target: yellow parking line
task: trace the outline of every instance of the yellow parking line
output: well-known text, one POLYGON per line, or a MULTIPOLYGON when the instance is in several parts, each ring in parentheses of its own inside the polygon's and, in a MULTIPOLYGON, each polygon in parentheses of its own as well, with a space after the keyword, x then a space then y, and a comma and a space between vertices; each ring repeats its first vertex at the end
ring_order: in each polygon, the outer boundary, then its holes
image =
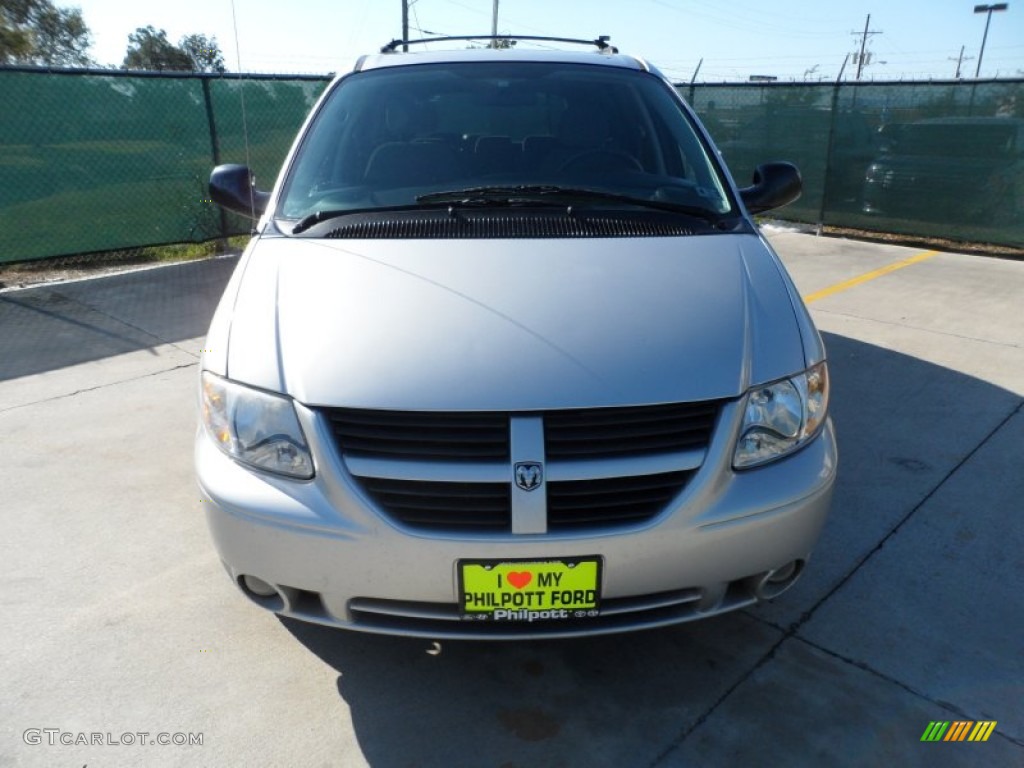
POLYGON ((810 303, 846 290, 884 275, 930 258, 938 254, 938 251, 925 251, 898 262, 893 263, 875 270, 823 289, 809 295, 804 298, 806 305, 810 303))

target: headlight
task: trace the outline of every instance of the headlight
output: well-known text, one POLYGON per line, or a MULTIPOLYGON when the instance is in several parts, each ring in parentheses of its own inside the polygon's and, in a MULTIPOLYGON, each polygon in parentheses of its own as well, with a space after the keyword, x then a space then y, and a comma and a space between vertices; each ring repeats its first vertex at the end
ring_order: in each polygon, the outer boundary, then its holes
POLYGON ((257 468, 299 479, 313 478, 313 462, 291 400, 284 397, 249 388, 204 371, 201 375, 201 417, 206 430, 224 453, 239 461, 257 468))
POLYGON ((752 388, 746 395, 744 418, 734 456, 733 466, 737 469, 752 467, 780 458, 800 448, 819 433, 826 419, 829 388, 827 365, 823 361, 801 374, 772 383, 752 388))

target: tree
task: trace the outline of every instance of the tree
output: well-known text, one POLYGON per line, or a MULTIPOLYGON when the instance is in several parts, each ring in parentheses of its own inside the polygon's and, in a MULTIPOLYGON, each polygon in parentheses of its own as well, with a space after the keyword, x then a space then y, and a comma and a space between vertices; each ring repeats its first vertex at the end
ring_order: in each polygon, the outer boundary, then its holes
POLYGON ((162 29, 158 30, 151 26, 143 27, 128 35, 129 43, 122 65, 124 69, 161 71, 165 70, 180 71, 192 71, 192 60, 185 52, 168 41, 166 31, 162 29))
POLYGON ((169 41, 165 30, 147 26, 129 35, 129 42, 122 68, 138 70, 210 72, 223 73, 225 69, 223 57, 215 37, 209 38, 201 34, 193 34, 183 37, 176 46, 169 41))
POLYGON ((79 9, 58 8, 49 0, 0 0, 0 64, 27 64, 57 66, 88 66, 94 63, 88 54, 91 43, 91 35, 79 9))
POLYGON ((515 47, 518 41, 508 38, 497 38, 484 45, 471 44, 467 46, 467 49, 492 48, 499 49, 511 49, 515 47))
POLYGON ((184 37, 180 40, 178 46, 192 60, 192 71, 221 73, 225 72, 225 67, 223 55, 219 48, 216 37, 208 38, 202 34, 192 34, 184 37))
POLYGON ((51 5, 39 13, 36 30, 36 55, 42 62, 67 66, 85 66, 93 62, 87 52, 91 42, 90 34, 79 9, 62 9, 51 5))

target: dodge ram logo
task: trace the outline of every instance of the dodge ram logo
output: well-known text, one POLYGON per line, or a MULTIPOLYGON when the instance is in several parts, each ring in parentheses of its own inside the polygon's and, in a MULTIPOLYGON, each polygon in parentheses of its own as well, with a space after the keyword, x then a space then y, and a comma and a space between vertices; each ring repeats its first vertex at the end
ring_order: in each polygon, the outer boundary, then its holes
POLYGON ((515 479, 516 485, 525 491, 533 491, 541 485, 543 477, 543 471, 541 463, 531 462, 521 462, 515 464, 515 479))

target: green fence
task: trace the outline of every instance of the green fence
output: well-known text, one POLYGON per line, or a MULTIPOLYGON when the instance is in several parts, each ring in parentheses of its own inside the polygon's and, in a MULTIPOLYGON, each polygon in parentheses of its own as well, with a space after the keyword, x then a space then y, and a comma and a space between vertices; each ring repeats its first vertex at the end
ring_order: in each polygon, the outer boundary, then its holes
POLYGON ((0 69, 0 255, 0 263, 173 243, 205 241, 222 235, 247 233, 251 225, 242 218, 223 215, 208 199, 207 180, 214 163, 248 161, 261 184, 270 187, 302 121, 328 81, 325 77, 299 78, 212 76, 0 69), (247 155, 243 127, 243 97, 249 142, 247 155))
MULTIPOLYGON (((208 201, 206 185, 211 167, 218 162, 249 162, 262 186, 271 186, 299 125, 328 81, 327 77, 290 77, 0 69, 0 263, 173 243, 196 242, 248 231, 248 221, 224 215, 208 201), (248 134, 248 152, 243 127, 243 105, 248 134)), ((746 183, 758 162, 789 159, 802 169, 805 187, 802 198, 779 213, 797 221, 1024 247, 1024 79, 989 82, 826 84, 735 84, 678 87, 704 120, 740 185, 746 183)))
POLYGON ((780 159, 793 161, 800 167, 804 182, 803 197, 780 212, 781 217, 808 223, 1024 247, 1024 79, 986 82, 815 84, 744 84, 683 86, 679 88, 704 121, 740 186, 749 183, 753 169, 762 161, 780 159))

